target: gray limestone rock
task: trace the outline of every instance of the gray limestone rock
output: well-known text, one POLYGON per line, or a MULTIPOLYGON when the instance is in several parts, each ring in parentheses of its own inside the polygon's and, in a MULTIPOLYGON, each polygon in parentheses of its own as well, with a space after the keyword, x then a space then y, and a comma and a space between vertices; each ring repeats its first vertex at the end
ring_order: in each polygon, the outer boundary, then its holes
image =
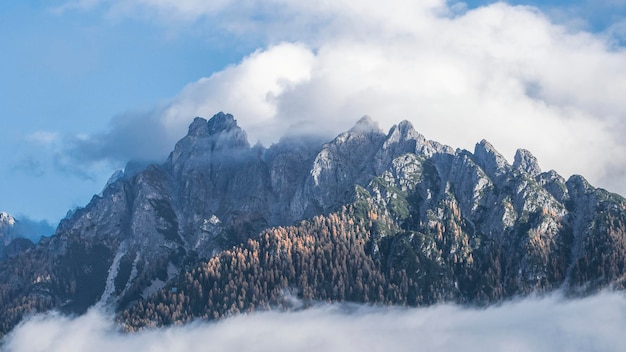
POLYGON ((534 177, 541 173, 541 169, 538 164, 537 160, 528 150, 522 149, 517 149, 514 159, 513 168, 521 172, 525 172, 534 177))
MULTIPOLYGON (((517 150, 513 166, 485 140, 477 144, 473 153, 454 149, 426 139, 404 120, 385 133, 368 117, 361 118, 353 128, 325 144, 315 138, 301 139, 286 137, 268 148, 252 146, 232 115, 219 113, 209 120, 194 118, 187 135, 178 142, 164 165, 134 166, 113 176, 101 194, 63 220, 53 237, 42 242, 29 252, 38 262, 37 271, 23 278, 12 275, 11 259, 0 267, 0 278, 24 290, 10 294, 26 296, 35 283, 47 300, 66 310, 80 312, 97 303, 128 306, 155 293, 198 262, 258 235, 260 231, 269 227, 290 225, 313 216, 328 214, 356 202, 392 220, 375 228, 373 248, 407 248, 403 246, 384 246, 383 242, 423 236, 433 245, 413 249, 435 263, 459 263, 457 267, 440 269, 436 297, 450 297, 462 301, 477 299, 460 282, 493 286, 491 299, 571 285, 578 287, 590 282, 589 276, 598 274, 597 288, 616 282, 620 263, 626 263, 626 249, 624 245, 625 199, 594 188, 578 175, 566 181, 554 171, 542 173, 534 156, 524 149, 517 150), (606 260, 593 262, 600 244, 607 255, 606 260), (498 281, 487 281, 485 272, 495 272, 498 281)), ((0 233, 12 219, 0 212, 0 233)))

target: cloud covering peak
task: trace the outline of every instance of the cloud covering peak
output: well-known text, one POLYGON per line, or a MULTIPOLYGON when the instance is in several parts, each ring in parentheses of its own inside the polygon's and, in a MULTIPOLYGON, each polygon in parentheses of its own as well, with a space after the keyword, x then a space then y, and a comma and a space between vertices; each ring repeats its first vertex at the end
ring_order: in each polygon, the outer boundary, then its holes
POLYGON ((499 3, 468 10, 462 4, 436 0, 423 1, 393 0, 382 6, 377 2, 324 1, 313 4, 306 1, 252 1, 241 4, 225 0, 210 4, 197 1, 124 2, 90 1, 120 16, 138 16, 142 8, 163 21, 206 21, 224 31, 257 38, 260 47, 240 62, 190 84, 167 103, 145 114, 132 114, 114 120, 109 131, 73 146, 72 152, 92 160, 116 158, 162 159, 184 133, 193 116, 211 116, 219 111, 232 112, 253 143, 259 140, 267 145, 277 140, 288 131, 331 136, 350 128, 359 117, 369 114, 384 129, 405 118, 427 137, 457 147, 471 149, 475 142, 486 138, 510 160, 519 147, 531 150, 546 169, 555 169, 566 176, 576 173, 585 175, 595 184, 625 194, 626 126, 623 122, 626 109, 626 51, 616 46, 609 34, 594 34, 554 23, 536 8, 499 3), (132 121, 150 121, 148 129, 132 121), (158 138, 146 137, 146 133, 155 134, 158 138))

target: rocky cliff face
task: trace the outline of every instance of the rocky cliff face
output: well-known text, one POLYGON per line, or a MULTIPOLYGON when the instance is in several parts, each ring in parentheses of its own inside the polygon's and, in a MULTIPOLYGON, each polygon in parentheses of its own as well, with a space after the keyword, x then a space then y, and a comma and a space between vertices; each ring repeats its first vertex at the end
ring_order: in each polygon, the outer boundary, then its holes
MULTIPOLYGON (((183 290, 182 278, 192 278, 199 265, 236 252, 225 249, 246 247, 246 254, 266 250, 256 240, 259 234, 317 216, 341 216, 347 228, 359 224, 350 233, 364 244, 337 253, 360 259, 376 279, 376 296, 365 289, 359 278, 364 296, 330 295, 326 298, 413 304, 423 304, 446 300, 469 302, 491 302, 515 295, 564 287, 569 292, 586 292, 609 286, 622 287, 626 252, 626 201, 622 197, 591 186, 579 175, 566 180, 553 171, 542 172, 534 156, 526 150, 519 149, 512 165, 485 140, 477 144, 473 153, 426 140, 405 120, 384 134, 367 116, 330 142, 286 138, 268 148, 249 145, 245 134, 231 115, 221 113, 208 120, 196 118, 165 163, 121 174, 85 207, 60 224, 54 237, 0 266, 0 320, 5 333, 28 311, 57 308, 80 313, 93 304, 110 304, 121 310, 168 296, 174 286, 183 290)), ((300 280, 285 278, 274 292, 295 287, 298 292, 313 292, 300 280)), ((271 301, 259 291, 259 296, 241 298, 253 307, 271 301)), ((296 244, 301 230, 291 227, 284 236, 296 244)), ((205 300, 195 304, 206 308, 190 315, 205 316, 211 308, 205 300)), ((218 281, 209 281, 192 286, 211 285, 218 281)))
POLYGON ((542 173, 535 159, 528 151, 519 150, 511 166, 486 140, 477 144, 473 154, 460 150, 450 153, 437 153, 429 157, 419 153, 402 155, 394 160, 391 168, 375 178, 361 193, 362 200, 394 219, 393 226, 374 240, 376 248, 385 248, 377 256, 396 270, 406 271, 409 279, 427 278, 414 288, 429 302, 446 299, 474 302, 491 302, 502 298, 560 288, 570 293, 596 290, 602 287, 622 287, 626 260, 624 229, 626 214, 626 203, 623 197, 590 186, 581 176, 572 176, 567 182, 553 171, 542 173), (424 261, 432 264, 431 269, 438 271, 437 275, 425 272, 424 261))

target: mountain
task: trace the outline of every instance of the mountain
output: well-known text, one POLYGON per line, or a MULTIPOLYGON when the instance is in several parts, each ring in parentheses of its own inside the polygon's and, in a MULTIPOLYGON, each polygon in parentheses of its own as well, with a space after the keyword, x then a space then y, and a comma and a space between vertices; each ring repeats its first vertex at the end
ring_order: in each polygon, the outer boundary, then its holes
POLYGON ((0 212, 0 262, 8 258, 13 257, 26 250, 34 246, 31 240, 22 237, 20 229, 20 223, 12 216, 4 212, 0 212))
POLYGON ((623 289, 626 258, 626 199, 590 185, 581 175, 566 180, 553 171, 542 172, 533 154, 520 148, 511 164, 486 141, 478 143, 473 152, 452 148, 424 138, 405 120, 384 133, 374 121, 364 116, 354 127, 326 143, 314 138, 286 137, 270 147, 252 146, 232 115, 220 113, 208 120, 196 118, 165 163, 141 168, 131 166, 111 179, 104 191, 60 223, 55 235, 0 265, 0 333, 6 333, 27 313, 52 309, 79 314, 95 304, 115 307, 119 321, 129 330, 187 321, 197 318, 212 319, 244 311, 292 305, 294 295, 306 302, 321 300, 416 305, 450 301, 485 305, 516 296, 562 288, 568 294, 587 294, 607 287, 623 289))
POLYGON ((15 225, 15 219, 10 215, 4 212, 0 212, 0 242, 2 245, 6 245, 13 239, 12 230, 15 225))

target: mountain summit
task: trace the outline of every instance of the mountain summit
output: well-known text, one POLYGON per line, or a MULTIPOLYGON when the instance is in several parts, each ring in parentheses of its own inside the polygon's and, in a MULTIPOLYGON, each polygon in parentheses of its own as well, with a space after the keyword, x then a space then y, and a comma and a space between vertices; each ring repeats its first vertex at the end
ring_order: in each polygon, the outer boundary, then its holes
POLYGON ((520 148, 512 165, 487 141, 478 142, 473 153, 430 141, 416 131, 410 122, 404 120, 385 133, 368 117, 362 118, 353 128, 324 143, 286 138, 268 148, 249 145, 246 135, 232 115, 220 113, 208 120, 197 117, 165 163, 117 175, 100 195, 60 224, 54 236, 0 265, 0 328, 5 334, 29 312, 53 309, 80 314, 94 304, 112 306, 127 329, 189 321, 197 317, 212 319, 240 312, 285 305, 286 291, 303 299, 418 305, 447 301, 486 304, 520 295, 562 288, 567 294, 584 294, 608 287, 623 289, 626 260, 626 199, 590 185, 581 175, 565 179, 553 171, 542 172, 534 155, 520 148))

